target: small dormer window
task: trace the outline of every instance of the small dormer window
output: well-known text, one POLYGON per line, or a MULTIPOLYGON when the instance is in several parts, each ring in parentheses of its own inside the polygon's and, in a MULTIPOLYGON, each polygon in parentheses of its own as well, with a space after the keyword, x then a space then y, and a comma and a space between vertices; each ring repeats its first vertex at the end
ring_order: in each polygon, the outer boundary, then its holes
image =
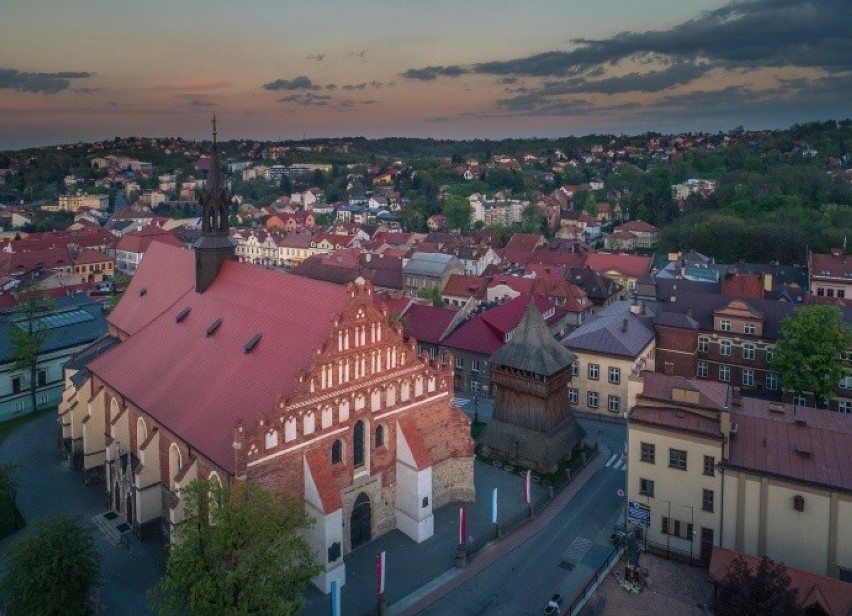
POLYGON ((754 335, 756 332, 756 326, 755 324, 750 322, 746 322, 743 327, 743 333, 751 335, 754 335))
POLYGON ((719 329, 722 331, 728 332, 731 331, 731 321, 726 319, 722 319, 720 320, 719 329))

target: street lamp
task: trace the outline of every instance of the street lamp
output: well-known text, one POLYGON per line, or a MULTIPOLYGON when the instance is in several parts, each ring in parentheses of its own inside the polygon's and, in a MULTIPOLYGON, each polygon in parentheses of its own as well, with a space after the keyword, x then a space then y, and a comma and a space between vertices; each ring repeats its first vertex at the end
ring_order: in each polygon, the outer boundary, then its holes
POLYGON ((694 564, 693 563, 693 552, 694 530, 694 507, 687 505, 681 505, 686 508, 689 508, 691 512, 691 520, 689 528, 690 530, 689 536, 690 546, 690 565, 694 564))

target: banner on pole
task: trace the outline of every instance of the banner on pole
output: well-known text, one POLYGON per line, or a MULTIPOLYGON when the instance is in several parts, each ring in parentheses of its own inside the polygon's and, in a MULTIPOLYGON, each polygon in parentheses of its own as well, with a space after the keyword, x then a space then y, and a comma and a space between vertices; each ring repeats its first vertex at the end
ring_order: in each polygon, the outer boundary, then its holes
POLYGON ((459 510, 459 544, 465 544, 467 536, 466 519, 466 508, 462 506, 459 510))
POLYGON ((524 502, 529 505, 531 502, 531 472, 529 469, 524 476, 524 485, 523 494, 524 502))
POLYGON ((331 593, 331 616, 341 616, 340 588, 337 580, 331 580, 330 587, 331 593))
POLYGON ((627 521, 638 526, 647 528, 650 527, 651 519, 651 513, 649 505, 636 501, 628 501, 627 517, 627 521))
POLYGON ((377 594, 380 598, 385 590, 385 551, 379 552, 376 557, 376 570, 377 590, 377 594))

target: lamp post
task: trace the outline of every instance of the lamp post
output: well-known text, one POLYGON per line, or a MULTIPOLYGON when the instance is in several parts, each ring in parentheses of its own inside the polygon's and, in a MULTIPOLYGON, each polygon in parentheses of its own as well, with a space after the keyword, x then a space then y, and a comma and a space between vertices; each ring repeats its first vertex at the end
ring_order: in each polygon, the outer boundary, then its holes
POLYGON ((690 544, 690 565, 694 564, 693 563, 693 555, 694 529, 694 506, 684 505, 682 507, 689 508, 691 512, 690 525, 690 534, 689 538, 690 544))

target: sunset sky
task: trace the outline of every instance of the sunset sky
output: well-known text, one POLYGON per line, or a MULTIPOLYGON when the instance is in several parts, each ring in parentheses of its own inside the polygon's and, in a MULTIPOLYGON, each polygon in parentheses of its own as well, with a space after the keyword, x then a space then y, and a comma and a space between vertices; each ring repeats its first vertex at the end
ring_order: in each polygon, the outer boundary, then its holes
POLYGON ((465 1, 221 0, 0 0, 0 150, 128 135, 206 137, 212 112, 220 118, 220 137, 275 139, 351 136, 419 136, 444 138, 577 135, 598 132, 618 133, 781 127, 800 121, 852 117, 852 1, 754 0, 727 2, 712 0, 469 0, 465 1))

